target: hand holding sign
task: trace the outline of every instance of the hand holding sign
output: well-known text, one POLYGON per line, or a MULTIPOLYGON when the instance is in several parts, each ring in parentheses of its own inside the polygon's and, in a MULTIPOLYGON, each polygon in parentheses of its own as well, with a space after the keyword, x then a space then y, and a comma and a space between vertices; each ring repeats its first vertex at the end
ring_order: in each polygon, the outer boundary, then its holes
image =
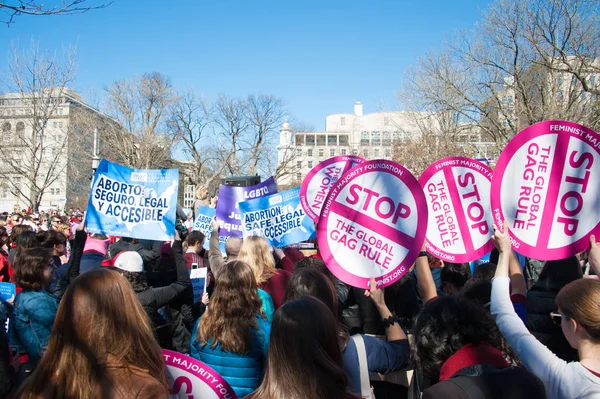
POLYGON ((600 135, 584 126, 564 121, 544 121, 526 128, 511 140, 499 157, 492 181, 492 208, 494 220, 499 227, 505 220, 509 228, 513 247, 527 257, 546 260, 562 259, 587 249, 590 234, 600 232, 600 207, 598 203, 600 196, 600 135))
POLYGON ((504 222, 502 228, 498 228, 494 225, 494 234, 492 238, 493 243, 500 253, 509 253, 512 251, 509 234, 507 232, 506 222, 505 224, 504 222))

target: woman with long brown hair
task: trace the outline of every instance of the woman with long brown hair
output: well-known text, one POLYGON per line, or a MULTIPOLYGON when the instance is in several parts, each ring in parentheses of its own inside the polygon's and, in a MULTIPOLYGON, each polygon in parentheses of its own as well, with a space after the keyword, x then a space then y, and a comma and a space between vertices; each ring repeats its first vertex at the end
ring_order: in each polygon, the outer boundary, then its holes
POLYGON ((97 269, 79 276, 68 288, 60 304, 46 353, 35 371, 18 392, 17 396, 21 398, 134 398, 166 398, 168 393, 164 359, 153 335, 150 321, 129 283, 117 272, 106 269, 97 269))
POLYGON ((307 398, 330 399, 343 399, 358 398, 348 392, 346 375, 343 368, 342 356, 338 340, 337 322, 329 308, 316 298, 306 296, 287 302, 276 312, 272 326, 266 373, 261 385, 250 397, 254 399, 300 399, 307 398))
POLYGON ((267 292, 272 298, 276 309, 282 304, 286 286, 292 274, 285 270, 276 268, 275 260, 271 252, 271 248, 264 237, 252 236, 244 239, 239 254, 238 259, 245 262, 252 268, 258 287, 267 292))
POLYGON ((261 308, 262 304, 256 286, 256 282, 252 269, 243 261, 233 261, 226 264, 217 277, 210 305, 202 317, 197 321, 191 340, 191 356, 205 363, 219 373, 231 386, 240 399, 254 390, 260 382, 264 370, 271 326, 262 313, 261 308))

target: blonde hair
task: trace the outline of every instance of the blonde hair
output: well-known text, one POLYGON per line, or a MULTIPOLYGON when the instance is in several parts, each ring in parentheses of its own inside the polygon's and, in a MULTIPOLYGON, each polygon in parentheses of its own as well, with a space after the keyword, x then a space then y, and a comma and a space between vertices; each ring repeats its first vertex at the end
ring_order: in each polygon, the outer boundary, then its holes
POLYGON ((600 281, 589 279, 578 279, 568 284, 561 289, 556 298, 556 303, 561 312, 566 316, 573 319, 584 328, 590 338, 595 342, 600 343, 600 305, 600 281))
POLYGON ((252 236, 251 237, 245 238, 239 251, 238 259, 247 263, 251 268, 254 274, 257 284, 260 285, 267 281, 274 273, 276 269, 275 265, 275 261, 271 252, 270 246, 264 237, 252 236))

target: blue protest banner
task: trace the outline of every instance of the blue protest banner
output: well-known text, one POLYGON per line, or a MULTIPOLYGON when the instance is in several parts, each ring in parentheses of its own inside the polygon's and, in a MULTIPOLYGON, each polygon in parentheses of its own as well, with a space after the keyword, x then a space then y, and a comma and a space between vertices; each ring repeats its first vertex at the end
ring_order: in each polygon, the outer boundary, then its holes
POLYGON ((16 293, 16 285, 8 282, 0 282, 0 300, 3 301, 7 301, 10 299, 15 297, 16 293))
MULTIPOLYGON (((204 206, 200 206, 197 211, 197 216, 192 228, 192 230, 196 230, 202 232, 206 238, 203 245, 204 249, 209 250, 209 240, 211 236, 212 232, 212 220, 216 214, 216 209, 204 206)), ((225 243, 228 237, 224 236, 219 236, 220 249, 223 254, 225 251, 225 243)))
POLYGON ((179 176, 178 169, 149 170, 131 169, 102 159, 95 174, 87 210, 86 224, 88 232, 143 239, 158 240, 170 240, 175 231, 175 224, 179 176))
POLYGON ((300 202, 300 186, 290 190, 260 198, 239 203, 239 207, 242 214, 243 237, 256 235, 263 236, 275 247, 281 247, 315 238, 315 228, 313 220, 305 214, 300 202))
POLYGON ((272 194, 277 193, 277 188, 274 178, 272 176, 260 184, 248 187, 238 187, 221 185, 219 189, 216 213, 218 219, 223 222, 221 228, 221 236, 231 236, 242 237, 241 215, 238 205, 241 202, 248 200, 262 197, 272 194))

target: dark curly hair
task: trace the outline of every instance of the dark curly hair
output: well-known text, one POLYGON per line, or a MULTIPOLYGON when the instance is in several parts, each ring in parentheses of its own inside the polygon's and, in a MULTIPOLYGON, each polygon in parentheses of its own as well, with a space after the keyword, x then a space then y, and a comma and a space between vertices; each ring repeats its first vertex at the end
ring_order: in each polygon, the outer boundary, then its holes
POLYGON ((44 279, 44 273, 45 269, 50 267, 51 254, 46 248, 36 248, 26 249, 21 252, 19 256, 15 258, 14 268, 15 272, 14 276, 14 280, 16 284, 25 290, 39 291, 45 288, 47 288, 44 279))
POLYGON ((147 283, 146 276, 144 272, 130 272, 122 270, 115 268, 115 270, 125 277, 125 278, 130 284, 135 293, 138 294, 145 291, 149 289, 149 287, 147 283))
POLYGON ((468 344, 487 343, 504 353, 505 357, 514 362, 516 357, 505 342, 492 317, 484 308, 475 304, 463 297, 445 296, 435 299, 426 305, 416 321, 414 328, 414 340, 412 344, 412 355, 415 366, 431 379, 438 380, 441 366, 461 348, 468 344))

